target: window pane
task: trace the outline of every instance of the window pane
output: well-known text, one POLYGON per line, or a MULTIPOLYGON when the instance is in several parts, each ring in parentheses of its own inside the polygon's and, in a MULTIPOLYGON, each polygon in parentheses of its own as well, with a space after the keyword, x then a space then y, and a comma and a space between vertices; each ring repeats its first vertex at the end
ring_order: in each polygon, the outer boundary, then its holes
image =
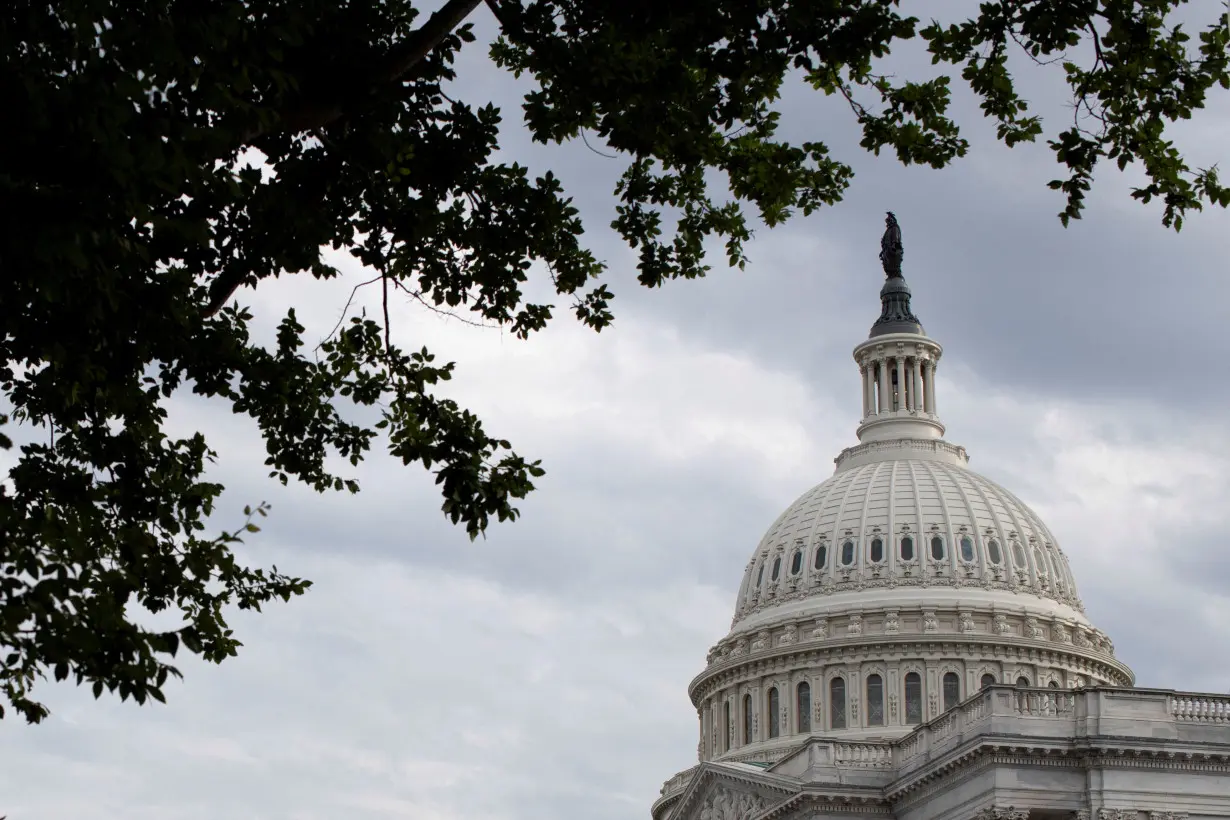
POLYGON ((987 673, 982 675, 980 682, 980 687, 986 687, 992 685, 996 682, 994 675, 987 673))
POLYGON ((876 674, 867 677, 867 705, 868 725, 881 727, 884 723, 884 703, 882 678, 876 674))
POLYGON ((835 729, 846 729, 845 683, 843 678, 834 678, 830 684, 830 728, 835 729))
POLYGON ((874 563, 878 563, 884 560, 884 549, 883 540, 879 538, 875 538, 871 541, 870 550, 870 560, 874 563))
POLYGON ((944 556, 944 543, 942 538, 938 536, 934 536, 930 541, 932 557, 937 560, 942 560, 944 556))
POLYGON ((758 588, 761 586, 763 579, 764 564, 761 564, 758 569, 756 582, 755 586, 758 588))
POLYGON ((814 565, 816 569, 822 569, 826 566, 827 560, 827 546, 822 544, 817 548, 814 565))
POLYGON ((1012 547, 1013 553, 1017 566, 1023 569, 1027 569, 1027 561, 1025 553, 1022 546, 1019 542, 1013 542, 1012 547))
POLYGON ((802 550, 795 552, 792 558, 791 574, 796 575, 801 571, 803 556, 802 550))
POLYGON ((1002 559, 1001 551, 997 541, 993 540, 987 541, 987 546, 990 562, 996 565, 1000 564, 1002 559))
POLYGON ((724 705, 724 726, 725 730, 722 741, 722 747, 729 751, 729 745, 732 741, 732 735, 733 731, 730 702, 728 700, 724 705))
POLYGON ((909 561, 914 559, 914 543, 912 537, 906 536, 901 539, 900 546, 900 552, 902 560, 909 561))
POLYGON ((854 544, 852 540, 847 540, 842 544, 841 563, 846 566, 851 565, 854 561, 854 544))
POLYGON ((806 682, 801 682, 797 688, 797 712, 798 730, 802 733, 809 733, 811 730, 811 704, 810 685, 806 682))
POLYGON ((777 581, 780 575, 781 563, 781 557, 779 556, 775 558, 772 569, 771 578, 772 581, 777 581))
POLYGON ((973 562, 975 558, 975 554, 974 545, 972 539, 967 536, 961 538, 960 543, 961 557, 964 562, 973 562))
POLYGON ((743 716, 744 720, 743 735, 743 740, 744 744, 751 743, 753 738, 752 725, 752 699, 750 694, 744 696, 743 701, 743 716))
POLYGON ((943 705, 943 709, 946 711, 954 707, 959 703, 960 697, 960 684, 959 677, 956 673, 950 672, 944 675, 942 683, 943 705))
POLYGON ((921 678, 918 673, 912 672, 906 675, 904 687, 905 691, 905 707, 906 723, 910 725, 922 723, 922 693, 921 678))
POLYGON ((768 706, 769 732, 769 738, 777 738, 780 734, 780 699, 778 689, 774 687, 769 690, 768 706))
POLYGON ((1027 678, 1022 676, 1017 678, 1016 685, 1019 687, 1030 687, 1030 682, 1027 678))
POLYGON ((1033 551, 1036 565, 1038 573, 1044 576, 1048 574, 1047 564, 1040 551, 1035 547, 1033 551))
POLYGON ((1048 687, 1054 689, 1058 689, 1059 685, 1057 681, 1052 680, 1048 683, 1048 687))

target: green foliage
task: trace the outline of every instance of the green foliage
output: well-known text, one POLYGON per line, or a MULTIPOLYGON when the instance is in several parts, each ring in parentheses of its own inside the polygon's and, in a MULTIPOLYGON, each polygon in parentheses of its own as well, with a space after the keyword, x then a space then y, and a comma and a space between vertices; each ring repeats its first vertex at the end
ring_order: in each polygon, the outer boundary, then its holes
POLYGON ((556 178, 495 159, 500 111, 449 98, 456 54, 475 40, 465 19, 473 13, 496 14, 502 35, 490 48, 497 65, 535 80, 523 113, 535 139, 552 144, 593 133, 628 164, 616 188, 613 227, 639 253, 638 278, 646 287, 706 274, 705 243, 721 240, 729 265, 743 266, 749 208, 769 226, 840 200, 853 175, 820 141, 790 144, 778 138, 780 88, 793 77, 848 100, 868 151, 892 150, 901 162, 945 167, 969 147, 948 112, 953 74, 973 88, 1006 145, 1036 140, 1044 126, 1016 92, 1007 60, 1013 48, 1040 62, 1059 60, 1077 104, 1075 122, 1049 140, 1068 176, 1050 184, 1066 194, 1063 222, 1079 215, 1099 161, 1137 165, 1148 175, 1136 198, 1164 202, 1163 221, 1178 230, 1186 212, 1230 200, 1214 169, 1191 170, 1166 136, 1165 126, 1200 109, 1214 85, 1229 87, 1225 17, 1195 37, 1168 22, 1179 0, 1022 0, 983 3, 974 19, 920 26, 891 3, 867 0, 656 2, 645 0, 486 0, 450 0, 428 17, 409 0, 13 0, 0 8, 0 97, 9 127, 0 132, 0 306, 3 392, 11 420, 43 429, 46 440, 19 447, 0 434, 11 468, 0 493, 0 685, 9 704, 31 722, 48 713, 31 691, 48 674, 141 701, 160 699, 178 649, 220 662, 239 648, 223 613, 304 593, 310 582, 240 565, 232 551, 263 505, 234 533, 205 533, 222 487, 204 476, 214 455, 201 434, 174 440, 165 431, 167 398, 185 391, 251 419, 264 437, 270 476, 324 490, 359 490, 355 481, 330 467, 338 456, 356 466, 377 442, 402 461, 434 470, 446 516, 476 538, 492 520, 511 520, 542 469, 487 433, 476 417, 434 391, 454 370, 425 350, 408 353, 393 346, 388 321, 354 316, 312 351, 290 304, 272 346, 254 343, 237 295, 278 274, 335 278, 320 249, 344 249, 375 271, 382 298, 411 298, 528 336, 546 325, 557 306, 525 301, 530 276, 544 275, 580 321, 599 331, 613 320, 602 265, 582 243, 579 215, 556 178), (942 67, 935 76, 896 81, 875 69, 896 43, 918 38, 942 67), (181 615, 182 625, 168 632, 141 627, 131 609, 181 615), (253 148, 264 157, 265 174, 246 158, 253 148))

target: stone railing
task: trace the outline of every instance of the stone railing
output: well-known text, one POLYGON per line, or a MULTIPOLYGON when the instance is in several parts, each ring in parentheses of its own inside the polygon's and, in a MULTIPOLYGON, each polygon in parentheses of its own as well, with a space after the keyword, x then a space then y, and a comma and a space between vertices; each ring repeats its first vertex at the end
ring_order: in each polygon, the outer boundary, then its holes
POLYGON ((832 746, 832 760, 835 765, 858 768, 889 769, 893 767, 893 745, 889 743, 857 742, 834 742, 832 746))
POLYGON ((670 795, 683 790, 691 780, 698 767, 691 768, 675 775, 666 781, 662 787, 660 793, 662 797, 666 797, 670 795))
POLYGON ((1168 712, 1178 722, 1189 723, 1230 724, 1230 697, 1203 695, 1176 695, 1168 697, 1168 712))

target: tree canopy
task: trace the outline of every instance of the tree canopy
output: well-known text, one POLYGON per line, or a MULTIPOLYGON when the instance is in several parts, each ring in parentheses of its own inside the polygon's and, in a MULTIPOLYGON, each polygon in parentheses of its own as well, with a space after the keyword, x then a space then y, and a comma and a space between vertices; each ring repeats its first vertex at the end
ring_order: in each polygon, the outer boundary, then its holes
POLYGON ((393 344, 387 317, 352 316, 316 348, 288 303, 273 345, 255 343, 243 295, 273 276, 338 277, 322 249, 346 250, 372 270, 383 299, 412 298, 529 336, 563 309, 597 331, 613 321, 603 262, 585 247, 579 213, 556 177, 496 158, 501 111, 451 96, 456 55, 475 44, 472 17, 494 16, 500 36, 487 46, 497 66, 532 79, 523 118, 536 141, 560 144, 589 134, 627 163, 613 194, 612 228, 638 253, 637 278, 647 287, 706 274, 705 243, 723 241, 727 264, 742 267, 752 219, 769 226, 840 200, 852 180, 852 168, 819 140, 793 144, 779 137, 779 92, 790 81, 846 98, 869 151, 940 168, 965 154, 969 146, 949 111, 951 83, 968 83, 1006 145, 1045 139, 1056 155, 1063 222, 1079 217, 1096 170, 1108 163, 1144 169, 1137 200, 1160 200, 1163 224, 1178 229, 1191 211, 1230 203, 1214 169, 1189 168, 1166 128, 1195 114, 1215 87, 1230 88, 1226 16, 1191 32, 1173 21, 1181 0, 1005 0, 981 3, 966 20, 920 21, 889 0, 453 0, 424 7, 409 0, 12 0, 0 8, 0 101, 7 125, 0 133, 0 311, 4 424, 34 425, 46 434, 19 446, 0 432, 8 475, 0 490, 0 683, 7 704, 31 722, 49 713, 32 691, 48 675, 143 701, 160 699, 179 648, 219 663, 239 648, 225 612, 303 593, 310 582, 238 562, 232 549, 261 507, 236 532, 209 533, 221 487, 206 475, 215 455, 201 433, 178 439, 167 432, 167 399, 185 390, 250 419, 265 440, 270 477, 327 491, 358 491, 355 480, 329 467, 337 455, 356 466, 375 445, 434 472, 446 516, 475 537, 494 520, 510 519, 543 470, 435 390, 453 366, 393 344), (1063 74, 1073 96, 1074 118, 1051 128, 1018 94, 1010 68, 1022 56, 1063 74), (881 59, 911 40, 933 55, 934 73, 901 79, 879 73, 881 59), (182 615, 177 630, 151 631, 133 618, 138 608, 182 615), (535 277, 547 279, 560 304, 530 303, 523 292, 535 277))

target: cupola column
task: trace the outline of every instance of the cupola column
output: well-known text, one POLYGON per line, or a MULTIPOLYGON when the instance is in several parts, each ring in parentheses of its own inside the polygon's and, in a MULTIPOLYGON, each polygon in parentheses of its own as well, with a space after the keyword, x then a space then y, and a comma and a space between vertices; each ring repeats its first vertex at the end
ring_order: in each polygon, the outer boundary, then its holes
POLYGON ((862 416, 865 420, 872 412, 872 401, 873 389, 870 375, 872 370, 870 363, 864 362, 860 367, 860 374, 862 385, 862 401, 863 409, 862 416))
POLYGON ((921 399, 920 390, 922 386, 921 365, 921 361, 916 355, 912 360, 912 373, 910 397, 911 398, 910 409, 916 412, 920 412, 924 410, 924 403, 921 399))
POLYGON ((903 412, 905 408, 905 357, 897 357, 897 407, 892 408, 903 412))
POLYGON ((926 363, 925 374, 925 396, 926 412, 932 415, 937 415, 935 391, 935 381, 936 361, 933 359, 928 359, 926 363))
POLYGON ((878 413, 885 413, 890 411, 891 391, 890 379, 888 371, 888 359, 882 359, 878 361, 880 394, 879 396, 878 413))

